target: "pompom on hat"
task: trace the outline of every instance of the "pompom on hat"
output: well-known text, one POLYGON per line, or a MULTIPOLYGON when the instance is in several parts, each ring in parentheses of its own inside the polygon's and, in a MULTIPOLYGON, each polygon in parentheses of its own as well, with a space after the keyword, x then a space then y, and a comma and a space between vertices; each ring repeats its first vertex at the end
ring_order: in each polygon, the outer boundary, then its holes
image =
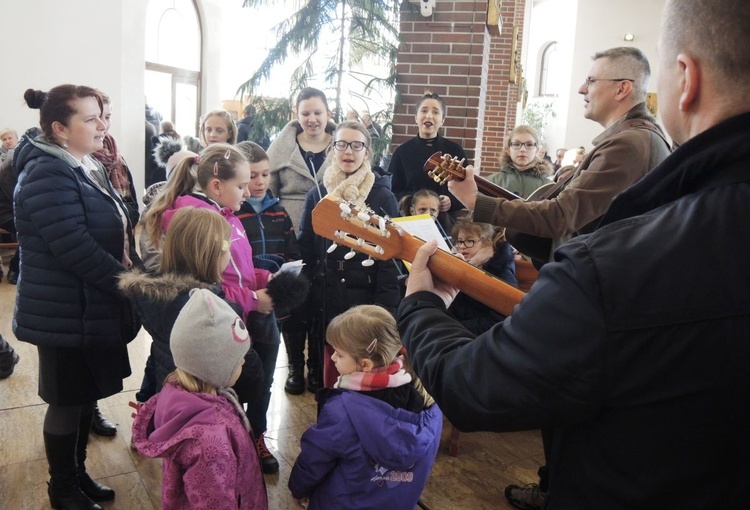
POLYGON ((228 386, 234 373, 251 347, 250 335, 243 321, 227 303, 208 289, 191 289, 189 299, 180 312, 173 327, 170 339, 170 345, 175 365, 182 370, 217 388, 224 388, 228 386))

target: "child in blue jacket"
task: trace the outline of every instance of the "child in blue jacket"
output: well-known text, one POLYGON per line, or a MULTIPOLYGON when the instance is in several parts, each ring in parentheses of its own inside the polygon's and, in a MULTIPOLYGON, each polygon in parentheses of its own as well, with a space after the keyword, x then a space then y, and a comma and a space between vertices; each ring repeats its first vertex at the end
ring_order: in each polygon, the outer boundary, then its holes
POLYGON ((289 487, 298 505, 309 501, 308 510, 327 509, 415 508, 425 485, 439 446, 442 424, 442 413, 416 377, 403 349, 394 317, 385 309, 375 305, 362 305, 351 308, 333 319, 327 328, 327 340, 334 350, 332 358, 340 375, 333 389, 318 391, 318 399, 321 407, 318 422, 304 433, 301 440, 301 452, 294 465, 289 481, 289 487))

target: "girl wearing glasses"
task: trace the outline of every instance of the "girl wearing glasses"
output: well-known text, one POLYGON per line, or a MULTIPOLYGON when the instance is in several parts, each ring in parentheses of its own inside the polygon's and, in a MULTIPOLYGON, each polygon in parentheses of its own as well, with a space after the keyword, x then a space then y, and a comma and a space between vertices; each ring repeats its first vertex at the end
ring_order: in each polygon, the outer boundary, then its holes
MULTIPOLYGON (((313 188, 307 194, 299 232, 300 250, 312 285, 310 301, 315 331, 321 333, 334 317, 354 306, 362 304, 378 304, 394 314, 400 295, 397 266, 391 261, 375 261, 370 265, 362 265, 368 258, 358 252, 351 258, 345 257, 351 250, 341 246, 328 253, 331 242, 315 234, 312 227, 311 212, 320 200, 317 189, 313 188)), ((396 198, 389 188, 388 180, 378 167, 371 168, 370 161, 371 136, 363 125, 355 121, 345 121, 340 124, 334 133, 332 147, 327 160, 330 164, 325 171, 321 193, 323 197, 329 193, 352 203, 358 210, 369 209, 380 215, 398 216, 398 208, 396 198)), ((332 387, 338 374, 331 359, 332 349, 326 343, 323 359, 323 382, 325 387, 332 387)))
MULTIPOLYGON (((504 229, 498 228, 490 224, 464 221, 458 221, 451 232, 457 252, 469 263, 501 279, 507 283, 514 286, 518 285, 515 275, 514 253, 512 248, 505 238, 504 229)), ((459 293, 449 308, 450 313, 474 334, 480 334, 505 318, 502 314, 494 311, 485 305, 463 293, 459 293)))
POLYGON ((500 159, 501 170, 488 177, 490 181, 521 197, 526 198, 541 186, 551 182, 549 178, 553 172, 552 164, 538 156, 539 142, 536 132, 529 125, 521 125, 513 129, 507 138, 505 149, 500 159))

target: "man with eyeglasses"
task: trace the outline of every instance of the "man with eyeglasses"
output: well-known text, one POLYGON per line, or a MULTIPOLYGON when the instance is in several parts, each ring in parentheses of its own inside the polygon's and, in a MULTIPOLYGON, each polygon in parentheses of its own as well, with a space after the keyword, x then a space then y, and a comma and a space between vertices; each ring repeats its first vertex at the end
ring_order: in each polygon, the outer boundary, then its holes
POLYGON ((646 109, 645 101, 650 75, 650 66, 647 58, 639 49, 630 47, 618 47, 594 54, 590 72, 578 91, 584 98, 584 117, 599 123, 606 130, 592 141, 594 147, 577 167, 569 183, 556 197, 546 200, 529 202, 477 195, 477 189, 473 179, 449 182, 449 189, 473 214, 474 221, 488 222, 532 236, 551 240, 539 254, 527 253, 537 258, 536 264, 540 266, 549 261, 555 248, 575 235, 592 231, 610 204, 614 196, 638 180, 668 156, 670 147, 662 132, 646 109))
MULTIPOLYGON (((551 479, 546 508, 628 510, 632 509, 735 510, 747 509, 750 481, 750 297, 748 290, 750 239, 750 76, 750 3, 733 0, 667 0, 659 36, 658 90, 665 128, 679 147, 658 166, 614 199, 594 232, 563 244, 512 316, 483 335, 471 335, 444 312, 458 290, 448 287, 425 266, 435 247, 426 244, 415 257, 398 315, 400 335, 418 376, 450 421, 462 430, 508 431, 541 428, 554 430, 548 461, 551 479)), ((615 73, 597 77, 633 77, 615 73)), ((594 86, 616 83, 599 81, 594 86)))

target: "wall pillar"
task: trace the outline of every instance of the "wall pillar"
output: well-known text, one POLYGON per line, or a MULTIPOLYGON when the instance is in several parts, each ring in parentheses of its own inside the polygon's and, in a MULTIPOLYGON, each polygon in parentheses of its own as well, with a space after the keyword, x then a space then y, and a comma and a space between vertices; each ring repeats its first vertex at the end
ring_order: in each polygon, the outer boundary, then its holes
POLYGON ((502 16, 501 34, 497 36, 490 35, 487 29, 487 3, 452 0, 438 0, 432 17, 422 17, 417 9, 402 11, 400 24, 401 42, 397 62, 398 77, 397 86, 400 103, 395 109, 393 123, 393 148, 415 136, 417 132, 414 118, 416 102, 427 89, 439 94, 445 98, 448 108, 448 115, 442 130, 444 136, 463 145, 470 162, 482 165, 483 172, 499 170, 497 160, 506 128, 511 129, 515 124, 518 86, 508 82, 513 28, 514 24, 522 30, 525 0, 500 0, 498 5, 502 16))

